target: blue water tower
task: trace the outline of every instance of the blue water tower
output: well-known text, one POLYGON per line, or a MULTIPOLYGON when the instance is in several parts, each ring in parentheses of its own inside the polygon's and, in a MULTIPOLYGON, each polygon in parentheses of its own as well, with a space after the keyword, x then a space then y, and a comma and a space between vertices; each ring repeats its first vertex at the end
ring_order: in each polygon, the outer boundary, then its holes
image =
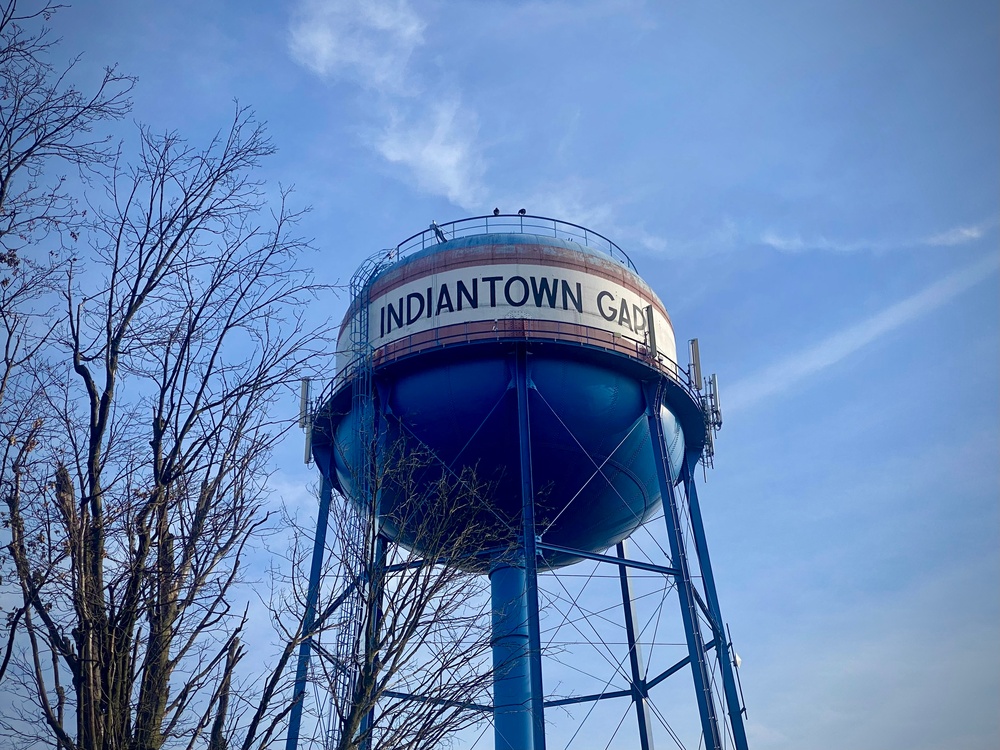
MULTIPOLYGON (((369 463, 390 446, 421 446, 440 466, 424 472, 426 482, 470 466, 491 485, 491 514, 507 521, 501 526, 483 523, 481 555, 504 549, 494 559, 474 562, 489 574, 492 595, 494 679, 492 715, 497 750, 542 750, 545 746, 544 657, 539 629, 538 575, 589 558, 615 567, 622 575, 623 608, 631 655, 629 696, 635 705, 640 749, 653 745, 646 697, 653 683, 638 660, 626 574, 635 568, 669 577, 675 583, 688 657, 660 674, 690 671, 705 748, 747 748, 735 661, 719 606, 694 479, 697 463, 712 461, 714 432, 722 425, 715 378, 702 379, 695 340, 688 367, 678 365, 673 327, 666 309, 619 247, 603 236, 577 225, 541 217, 496 215, 436 225, 369 259, 352 279, 351 300, 339 336, 335 379, 309 417, 313 456, 324 478, 308 606, 315 607, 329 504, 334 491, 362 505, 371 493, 369 463), (623 540, 662 513, 670 564, 657 566, 628 559, 623 540)), ((379 527, 388 542, 414 547, 413 530, 388 518, 416 518, 407 490, 380 487, 379 506, 387 521, 379 527)), ((288 749, 297 742, 309 646, 302 646, 288 749)))

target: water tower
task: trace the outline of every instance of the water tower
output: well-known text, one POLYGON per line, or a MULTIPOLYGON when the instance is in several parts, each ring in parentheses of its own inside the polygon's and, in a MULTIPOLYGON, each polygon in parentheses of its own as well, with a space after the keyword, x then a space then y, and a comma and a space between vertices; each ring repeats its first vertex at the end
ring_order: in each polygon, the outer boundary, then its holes
MULTIPOLYGON (((621 577, 622 616, 629 643, 629 686, 620 696, 634 702, 640 748, 653 746, 647 700, 651 690, 673 673, 690 673, 705 748, 747 748, 735 660, 720 610, 694 480, 697 463, 711 461, 714 431, 722 424, 715 378, 702 379, 695 341, 691 342, 691 364, 679 367, 673 328, 665 308, 617 244, 583 227, 543 217, 495 215, 436 225, 369 259, 352 278, 350 306, 340 332, 335 378, 308 416, 313 455, 324 479, 307 615, 315 608, 332 490, 349 499, 371 495, 369 465, 388 444, 418 444, 434 457, 438 473, 469 465, 492 483, 493 514, 508 520, 505 532, 483 531, 482 551, 515 547, 519 554, 487 561, 493 604, 494 677, 492 715, 497 750, 542 750, 546 744, 545 707, 615 697, 606 693, 559 701, 548 700, 543 684, 545 661, 539 627, 538 576, 588 559, 612 566, 621 577), (637 569, 667 577, 676 591, 686 647, 686 657, 651 675, 639 651, 628 577, 637 569), (626 556, 625 539, 661 514, 658 533, 669 550, 665 565, 639 561, 626 556)), ((378 506, 386 512, 409 502, 406 492, 382 487, 378 506)), ((414 544, 406 524, 386 524, 381 531, 391 543, 414 544)), ((310 645, 307 641, 300 652, 297 694, 304 692, 310 645)), ((302 703, 291 716, 288 749, 296 748, 302 703)), ((436 481, 434 466, 426 470, 426 482, 436 481)))

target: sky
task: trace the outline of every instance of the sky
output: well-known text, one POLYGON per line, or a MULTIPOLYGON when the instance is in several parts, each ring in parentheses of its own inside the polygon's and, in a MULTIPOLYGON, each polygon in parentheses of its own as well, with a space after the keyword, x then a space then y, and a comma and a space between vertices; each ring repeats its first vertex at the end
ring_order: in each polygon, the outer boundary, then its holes
MULTIPOLYGON (((500 210, 555 217, 593 228, 622 246, 669 310, 680 342, 698 336, 705 370, 718 373, 724 416, 714 467, 700 493, 722 606, 742 661, 741 673, 752 748, 880 748, 992 750, 1000 741, 1000 330, 1000 152, 1000 8, 992 1, 865 0, 764 2, 309 0, 173 0, 81 0, 52 19, 66 56, 83 51, 77 74, 85 79, 112 62, 138 77, 133 120, 201 142, 228 123, 235 98, 265 120, 279 152, 261 170, 271 187, 295 185, 294 202, 313 208, 301 225, 316 247, 309 260, 322 280, 344 284, 363 258, 437 222, 500 210)), ((302 463, 299 434, 283 448, 274 484, 292 503, 316 478, 302 463)), ((337 321, 348 303, 343 294, 322 302, 337 321)), ((126 122, 117 134, 134 142, 134 126, 126 122)))

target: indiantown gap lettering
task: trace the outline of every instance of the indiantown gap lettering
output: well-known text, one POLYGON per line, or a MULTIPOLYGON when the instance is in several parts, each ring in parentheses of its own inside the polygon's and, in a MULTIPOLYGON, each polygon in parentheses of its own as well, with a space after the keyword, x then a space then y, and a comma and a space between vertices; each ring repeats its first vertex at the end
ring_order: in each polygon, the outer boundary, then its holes
MULTIPOLYGON (((376 349, 411 335, 453 324, 498 321, 511 318, 543 320, 598 328, 640 343, 646 340, 644 311, 652 300, 606 278, 560 267, 511 263, 488 264, 454 269, 418 277, 372 298, 369 304, 368 327, 369 344, 376 349)), ((654 306, 653 317, 658 353, 670 360, 676 360, 675 340, 670 320, 654 306)), ((339 377, 355 357, 351 336, 352 327, 346 320, 339 337, 336 369, 339 377)))
MULTIPOLYGON (((647 321, 644 310, 650 302, 621 285, 603 278, 567 269, 521 264, 499 264, 485 267, 457 269, 414 280, 372 300, 369 315, 370 340, 377 347, 406 335, 455 323, 518 317, 566 322, 601 328, 640 342, 645 341, 647 321)), ((672 327, 667 319, 654 308, 657 345, 673 349, 672 327)), ((660 349, 669 356, 673 353, 660 349)))
MULTIPOLYGON (((484 276, 456 280, 453 288, 447 283, 427 287, 425 292, 412 292, 400 297, 395 305, 391 300, 379 309, 380 337, 384 337, 396 328, 411 325, 423 317, 430 318, 466 309, 478 309, 480 305, 480 281, 483 289, 482 304, 495 309, 498 304, 518 308, 533 304, 535 308, 548 307, 555 310, 558 304, 564 312, 572 308, 583 314, 583 299, 582 284, 577 281, 573 287, 566 279, 513 275, 506 279, 502 276, 484 276)), ((622 306, 627 324, 633 331, 626 303, 623 299, 622 306)), ((608 321, 619 316, 612 310, 608 321)), ((439 325, 447 324, 440 320, 439 325)), ((601 292, 610 296, 610 292, 601 292)))

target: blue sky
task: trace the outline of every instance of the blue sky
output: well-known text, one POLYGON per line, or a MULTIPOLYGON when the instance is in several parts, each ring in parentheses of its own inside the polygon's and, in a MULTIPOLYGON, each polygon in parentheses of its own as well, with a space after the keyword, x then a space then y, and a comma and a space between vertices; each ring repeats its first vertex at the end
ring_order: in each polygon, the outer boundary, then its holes
MULTIPOLYGON (((500 208, 562 218, 596 229, 624 247, 671 312, 679 341, 698 336, 706 369, 719 372, 725 416, 714 470, 701 494, 723 607, 739 651, 753 748, 995 748, 1000 738, 1000 557, 1000 344, 998 291, 1000 12, 993 1, 687 2, 423 2, 419 0, 105 1, 76 4, 53 19, 66 56, 82 49, 81 76, 114 62, 139 77, 133 117, 153 127, 201 140, 228 121, 234 97, 266 119, 279 152, 263 169, 271 184, 294 184, 296 201, 314 207, 302 227, 318 248, 311 262, 324 280, 345 282, 362 258, 427 226, 500 208)), ((311 480, 294 437, 275 482, 291 494, 311 480)), ((347 300, 330 298, 328 313, 339 320, 347 300)))

